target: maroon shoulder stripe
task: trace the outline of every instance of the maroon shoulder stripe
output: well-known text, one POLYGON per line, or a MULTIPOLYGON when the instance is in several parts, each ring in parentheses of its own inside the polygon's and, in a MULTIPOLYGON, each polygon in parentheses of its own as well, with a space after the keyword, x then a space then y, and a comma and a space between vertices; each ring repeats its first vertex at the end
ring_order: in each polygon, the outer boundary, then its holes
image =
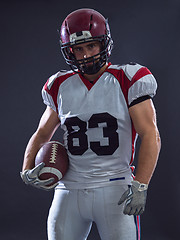
POLYGON ((118 81, 120 85, 124 96, 127 104, 128 106, 128 92, 130 85, 130 81, 127 77, 122 69, 118 70, 120 69, 113 69, 109 68, 111 69, 107 69, 107 72, 111 73, 117 80, 118 81))
POLYGON ((139 69, 135 74, 131 80, 130 85, 131 86, 137 81, 141 78, 149 74, 153 74, 149 71, 150 70, 145 67, 143 67, 139 69))
POLYGON ((54 102, 57 112, 58 112, 58 108, 57 99, 58 94, 60 85, 67 79, 75 74, 74 72, 72 73, 70 73, 63 75, 60 76, 55 79, 53 84, 52 85, 50 89, 48 88, 49 78, 48 80, 44 86, 44 90, 51 96, 54 102))

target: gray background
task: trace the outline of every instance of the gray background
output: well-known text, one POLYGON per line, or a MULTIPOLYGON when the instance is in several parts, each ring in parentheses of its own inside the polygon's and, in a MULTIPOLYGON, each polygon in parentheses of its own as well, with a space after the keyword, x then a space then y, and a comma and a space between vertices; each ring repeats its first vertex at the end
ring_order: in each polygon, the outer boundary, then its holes
MULTIPOLYGON (((180 32, 180 0, 153 0, 149 1, 143 0, 112 0, 108 1, 96 0, 73 0, 67 1, 53 0, 11 1, 7 0, 0 3, 0 40, 1 78, 0 82, 1 90, 0 96, 1 108, 1 146, 0 150, 1 162, 1 177, 0 186, 1 191, 0 240, 46 240, 46 220, 53 193, 37 190, 22 183, 19 176, 25 147, 31 135, 36 129, 39 119, 45 108, 41 98, 41 89, 48 77, 61 69, 68 68, 64 62, 60 52, 57 31, 67 14, 74 10, 84 7, 93 8, 101 12, 104 16, 108 17, 112 35, 115 44, 111 59, 112 63, 118 64, 127 63, 131 61, 139 63, 148 67, 157 79, 159 88, 154 100, 158 117, 158 124, 162 140, 162 148, 159 161, 148 192, 146 211, 141 218, 142 240, 178 240, 180 233, 179 227, 180 199, 179 162, 179 122, 180 118, 179 103, 179 89, 180 85, 179 72, 180 32)), ((98 232, 94 226, 88 240, 99 240, 98 232)), ((62 139, 62 132, 57 130, 56 139, 62 139)))

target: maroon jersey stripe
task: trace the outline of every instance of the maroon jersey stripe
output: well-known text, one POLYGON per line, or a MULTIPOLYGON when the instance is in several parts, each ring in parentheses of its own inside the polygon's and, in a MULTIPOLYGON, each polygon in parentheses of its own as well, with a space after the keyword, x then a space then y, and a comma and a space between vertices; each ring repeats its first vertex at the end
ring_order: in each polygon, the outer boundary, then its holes
POLYGON ((124 96, 127 104, 128 106, 128 92, 130 85, 130 81, 127 77, 122 69, 118 70, 119 69, 107 69, 107 72, 111 73, 118 81, 120 85, 124 96))
MULTIPOLYGON (((121 70, 113 69, 108 69, 107 71, 111 73, 118 81, 120 85, 124 96, 127 104, 127 106, 129 106, 128 101, 128 92, 130 85, 131 82, 130 81, 127 77, 122 69, 121 70)), ((132 153, 130 161, 130 165, 131 165, 134 159, 135 145, 136 133, 133 123, 132 124, 132 153)))
POLYGON ((54 102, 56 109, 57 113, 58 111, 58 109, 57 98, 60 85, 67 79, 75 74, 73 71, 72 73, 70 73, 63 75, 60 76, 55 79, 53 84, 52 85, 50 89, 48 88, 49 78, 48 80, 44 86, 44 90, 51 96, 54 102))
POLYGON ((141 78, 147 75, 152 74, 146 67, 143 67, 141 68, 136 72, 131 81, 130 86, 131 86, 137 81, 141 78))

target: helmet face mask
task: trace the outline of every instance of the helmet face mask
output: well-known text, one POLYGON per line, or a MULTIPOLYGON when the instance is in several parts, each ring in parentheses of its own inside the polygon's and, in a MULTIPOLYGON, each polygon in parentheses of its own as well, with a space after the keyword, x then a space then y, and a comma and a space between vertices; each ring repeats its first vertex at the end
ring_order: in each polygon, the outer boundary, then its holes
POLYGON ((71 69, 76 72, 81 72, 81 74, 89 74, 89 75, 97 73, 107 62, 110 56, 113 45, 113 42, 110 34, 109 27, 107 20, 99 13, 94 10, 90 9, 81 9, 70 13, 64 21, 61 28, 60 35, 60 42, 62 54, 65 59, 67 64, 70 65, 71 69), (78 60, 76 58, 72 51, 72 47, 79 44, 90 42, 99 41, 101 45, 101 49, 99 53, 91 57, 78 60))

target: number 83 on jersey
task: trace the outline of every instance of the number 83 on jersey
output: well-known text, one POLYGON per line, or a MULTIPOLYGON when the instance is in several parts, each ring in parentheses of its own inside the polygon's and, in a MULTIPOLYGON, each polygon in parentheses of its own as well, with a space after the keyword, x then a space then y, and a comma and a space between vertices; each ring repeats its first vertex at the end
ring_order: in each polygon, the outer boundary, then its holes
MULTIPOLYGON (((76 117, 67 118, 64 124, 66 125, 68 134, 67 141, 68 139, 68 148, 69 152, 73 155, 83 155, 88 149, 89 148, 95 153, 100 156, 107 155, 112 155, 116 150, 119 146, 119 139, 117 131, 118 128, 117 119, 108 113, 106 112, 104 113, 93 114, 88 121, 89 122, 86 122, 80 119, 76 116, 76 117), (87 132, 92 132, 93 129, 94 137, 94 138, 98 139, 97 138, 98 135, 99 137, 99 140, 96 140, 88 139, 88 135, 87 132), (107 143, 102 145, 100 141, 101 140, 100 138, 104 138, 108 141, 105 142, 107 143), (98 133, 98 128, 102 128, 102 137, 100 137, 98 133)), ((93 137, 92 135, 91 138, 93 137)))

